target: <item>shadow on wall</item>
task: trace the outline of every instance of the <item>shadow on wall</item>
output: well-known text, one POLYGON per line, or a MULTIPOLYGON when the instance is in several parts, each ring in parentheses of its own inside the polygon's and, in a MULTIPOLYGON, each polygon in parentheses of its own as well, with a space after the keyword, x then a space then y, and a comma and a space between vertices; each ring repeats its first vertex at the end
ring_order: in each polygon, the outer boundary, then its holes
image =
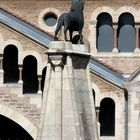
POLYGON ((90 56, 89 57, 87 56, 88 57, 81 56, 83 57, 75 56, 71 56, 72 58, 72 64, 74 69, 86 69, 89 62, 90 56))

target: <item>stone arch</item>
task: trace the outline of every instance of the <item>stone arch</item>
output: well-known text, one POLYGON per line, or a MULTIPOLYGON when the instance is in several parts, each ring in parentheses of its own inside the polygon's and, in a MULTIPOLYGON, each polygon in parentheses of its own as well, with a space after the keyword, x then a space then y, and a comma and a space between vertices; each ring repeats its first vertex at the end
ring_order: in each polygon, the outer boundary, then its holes
POLYGON ((47 26, 44 21, 43 19, 44 15, 48 13, 52 13, 56 15, 58 17, 59 17, 61 13, 60 12, 60 11, 55 8, 45 8, 47 9, 43 9, 39 15, 38 22, 39 26, 49 32, 54 32, 57 24, 51 27, 47 26))
POLYGON ((100 123, 100 135, 103 136, 115 136, 115 105, 116 107, 114 100, 110 98, 104 98, 101 100, 100 107, 100 113, 99 117, 100 123))
POLYGON ((4 105, 0 104, 0 114, 8 118, 9 118, 18 124, 28 132, 33 138, 34 139, 36 139, 37 131, 37 127, 33 125, 33 123, 23 116, 23 115, 16 111, 4 105))
POLYGON ((136 44, 136 40, 135 25, 135 20, 133 15, 129 12, 125 12, 123 13, 119 16, 118 23, 118 48, 120 52, 134 52, 136 44), (125 41, 123 40, 127 40, 127 42, 125 41))
POLYGON ((92 89, 94 89, 96 95, 97 95, 99 96, 95 96, 95 106, 99 106, 100 102, 99 103, 100 90, 98 86, 94 83, 92 83, 92 89))
POLYGON ((48 61, 47 59, 45 62, 42 62, 42 67, 41 72, 44 68, 45 66, 46 68, 48 61))
MULTIPOLYGON (((94 10, 90 18, 90 23, 95 22, 96 22, 96 20, 99 14, 104 12, 108 13, 113 17, 111 18, 115 17, 113 16, 115 12, 114 13, 114 9, 110 8, 112 7, 103 6, 101 7, 100 7, 94 10)), ((113 21, 114 21, 114 20, 113 19, 113 21)))
POLYGON ((115 104, 118 104, 119 108, 121 107, 119 101, 119 99, 116 94, 111 92, 112 93, 109 92, 104 94, 102 94, 104 95, 100 94, 100 98, 98 100, 99 105, 101 101, 101 100, 105 98, 112 98, 110 99, 114 100, 115 104))
POLYGON ((23 48, 20 42, 16 40, 12 39, 10 39, 8 40, 3 42, 2 46, 0 48, 0 53, 2 53, 3 54, 5 47, 9 46, 7 45, 12 45, 16 46, 18 50, 18 55, 19 53, 18 58, 18 64, 21 64, 21 58, 23 50, 23 48))
POLYGON ((114 21, 114 22, 118 22, 119 16, 122 14, 127 12, 132 14, 135 18, 135 21, 138 21, 136 22, 140 21, 140 17, 137 10, 133 7, 131 6, 125 6, 123 7, 118 8, 115 12, 114 21))
POLYGON ((35 51, 29 50, 28 51, 24 51, 21 59, 23 65, 23 61, 25 57, 30 55, 34 56, 37 60, 37 74, 40 75, 42 74, 42 68, 43 70, 42 63, 42 59, 39 53, 35 51))
POLYGON ((18 55, 18 50, 16 46, 14 45, 10 45, 6 46, 4 50, 3 61, 4 78, 4 83, 18 83, 19 78, 19 74, 18 61, 18 57, 19 53, 18 55))
POLYGON ((23 79, 23 93, 26 94, 31 93, 29 94, 33 93, 31 94, 36 94, 38 90, 38 82, 37 67, 37 60, 35 56, 31 55, 28 55, 24 58, 23 65, 22 75, 23 79))
POLYGON ((96 42, 96 30, 97 18, 99 14, 105 12, 111 15, 113 23, 114 21, 114 16, 113 16, 115 12, 114 11, 111 7, 103 6, 101 7, 100 7, 94 10, 90 18, 89 30, 90 32, 88 38, 88 39, 90 43, 90 49, 91 53, 93 53, 97 52, 97 50, 96 47, 97 49, 96 42))
POLYGON ((113 30, 112 25, 113 27, 112 16, 107 12, 103 12, 99 14, 97 18, 96 30, 96 34, 97 42, 96 40, 97 48, 98 52, 112 52, 113 48, 113 44, 114 40, 113 36, 114 36, 113 30))

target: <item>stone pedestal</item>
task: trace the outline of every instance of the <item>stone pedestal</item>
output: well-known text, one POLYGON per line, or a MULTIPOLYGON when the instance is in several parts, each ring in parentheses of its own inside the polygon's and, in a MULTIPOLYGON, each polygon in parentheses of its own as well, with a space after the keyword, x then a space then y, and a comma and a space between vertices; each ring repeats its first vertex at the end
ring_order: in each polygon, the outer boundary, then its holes
POLYGON ((38 132, 37 140, 98 140, 97 126, 96 121, 94 102, 90 82, 89 68, 88 65, 90 56, 87 48, 83 45, 73 45, 69 42, 60 42, 55 41, 50 44, 50 48, 48 52, 49 61, 47 69, 47 73, 45 81, 45 87, 43 95, 41 118, 39 127, 38 132))

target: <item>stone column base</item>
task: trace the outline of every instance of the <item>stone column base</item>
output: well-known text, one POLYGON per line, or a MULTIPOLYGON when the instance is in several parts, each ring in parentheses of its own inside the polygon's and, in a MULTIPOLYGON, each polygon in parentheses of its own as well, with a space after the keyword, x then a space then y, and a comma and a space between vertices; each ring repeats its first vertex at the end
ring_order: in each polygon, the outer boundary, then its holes
POLYGON ((139 48, 135 48, 134 52, 138 53, 139 51, 140 53, 140 49, 139 48))
POLYGON ((118 48, 113 48, 112 52, 114 53, 118 53, 119 52, 118 48))

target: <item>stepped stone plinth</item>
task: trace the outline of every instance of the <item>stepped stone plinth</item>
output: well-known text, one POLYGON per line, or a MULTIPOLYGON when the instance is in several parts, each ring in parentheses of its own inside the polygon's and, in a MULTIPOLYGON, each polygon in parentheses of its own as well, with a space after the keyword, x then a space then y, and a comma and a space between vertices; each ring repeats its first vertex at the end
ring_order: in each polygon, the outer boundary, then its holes
POLYGON ((69 42, 53 41, 55 42, 51 42, 49 49, 47 52, 49 62, 47 68, 47 72, 44 89, 43 96, 41 116, 39 128, 38 133, 37 140, 98 140, 97 131, 97 127, 96 120, 94 102, 90 82, 89 67, 88 65, 90 57, 89 48, 85 47, 85 45, 74 45, 69 42))

